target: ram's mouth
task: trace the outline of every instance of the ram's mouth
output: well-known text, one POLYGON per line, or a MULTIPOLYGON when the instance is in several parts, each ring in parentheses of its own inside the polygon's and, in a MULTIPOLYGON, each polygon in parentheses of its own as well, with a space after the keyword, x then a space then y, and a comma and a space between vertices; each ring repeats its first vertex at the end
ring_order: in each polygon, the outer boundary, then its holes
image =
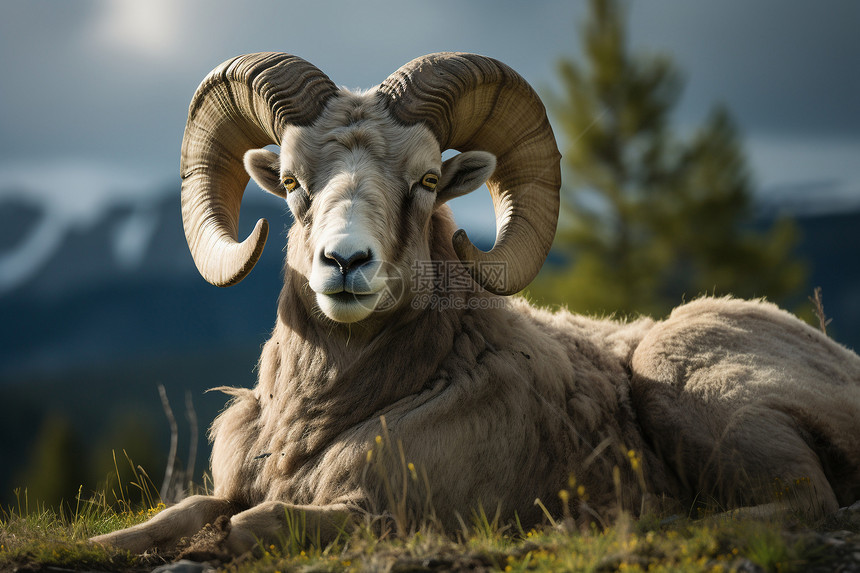
POLYGON ((331 294, 324 294, 338 304, 352 304, 356 303, 360 304, 368 302, 378 295, 377 293, 365 294, 359 294, 346 291, 340 291, 342 292, 331 294))
POLYGON ((365 318, 375 310, 380 297, 380 293, 359 294, 344 290, 336 293, 317 293, 317 302, 321 311, 329 318, 337 322, 348 323, 356 322, 365 318))

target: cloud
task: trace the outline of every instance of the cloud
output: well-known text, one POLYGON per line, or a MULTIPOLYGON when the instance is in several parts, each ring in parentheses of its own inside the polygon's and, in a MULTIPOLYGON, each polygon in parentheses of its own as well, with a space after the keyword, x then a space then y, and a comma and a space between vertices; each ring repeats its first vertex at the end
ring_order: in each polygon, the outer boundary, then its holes
POLYGON ((860 154, 860 138, 849 138, 818 136, 790 137, 762 136, 756 135, 747 138, 744 145, 749 157, 749 163, 755 168, 756 182, 764 194, 770 189, 779 189, 796 182, 823 181, 832 181, 847 194, 860 195, 860 163, 856 162, 860 154))
POLYGON ((118 1, 101 2, 101 10, 97 12, 89 28, 86 32, 86 37, 98 47, 122 51, 133 55, 156 59, 166 58, 174 54, 179 47, 181 36, 181 3, 168 0, 148 0, 144 2, 118 1))
MULTIPOLYGON (((30 0, 0 3, 0 46, 7 57, 0 59, 0 102, 0 156, 4 162, 28 161, 16 179, 39 187, 31 192, 67 213, 65 220, 86 219, 97 204, 123 193, 147 192, 135 183, 144 177, 176 182, 179 149, 190 96, 208 71, 231 55, 263 50, 281 50, 299 54, 323 69, 337 84, 368 88, 414 56, 437 50, 473 50, 503 60, 521 73, 542 93, 555 77, 554 64, 560 56, 579 54, 585 5, 558 0, 530 4, 507 0, 443 1, 423 3, 376 0, 334 3, 206 0, 83 0, 73 3, 30 0), (64 169, 56 160, 44 166, 40 157, 69 158, 64 169), (89 158, 87 166, 69 167, 79 158, 89 158), (68 185, 81 195, 72 199, 68 185)), ((809 10, 800 0, 767 0, 753 5, 739 0, 710 4, 662 0, 647 5, 631 4, 630 39, 634 51, 666 51, 676 60, 690 82, 672 119, 683 129, 699 125, 714 102, 726 102, 750 142, 751 162, 763 187, 775 187, 787 182, 826 179, 855 180, 856 145, 835 140, 858 141, 860 116, 856 112, 859 75, 849 73, 858 53, 852 26, 859 12, 854 0, 836 0, 830 10, 809 10)), ((9 170, 0 165, 0 191, 9 184, 9 170)), ((462 219, 467 220, 479 211, 466 207, 462 219)), ((562 129, 555 129, 563 147, 562 129)))
POLYGON ((698 121, 714 103, 721 102, 728 105, 745 130, 792 136, 796 134, 856 134, 860 125, 860 114, 856 113, 856 103, 860 97, 860 74, 856 73, 858 54, 856 29, 860 16, 860 3, 852 0, 835 0, 818 9, 801 0, 765 0, 757 2, 725 0, 721 2, 677 2, 635 3, 631 4, 630 39, 635 51, 668 53, 686 76, 687 86, 675 116, 683 122, 698 121))

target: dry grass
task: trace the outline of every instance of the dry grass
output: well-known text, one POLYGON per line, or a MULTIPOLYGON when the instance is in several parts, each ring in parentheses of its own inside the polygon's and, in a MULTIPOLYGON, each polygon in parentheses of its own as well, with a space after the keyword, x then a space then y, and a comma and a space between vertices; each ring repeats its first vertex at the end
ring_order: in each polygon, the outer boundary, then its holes
MULTIPOLYGON (((561 525, 518 531, 515 525, 502 526, 478 515, 466 529, 446 536, 430 525, 400 536, 393 530, 380 533, 373 523, 358 528, 351 535, 322 548, 287 530, 279 542, 258 546, 256 553, 213 565, 237 573, 288 571, 593 571, 802 571, 818 568, 824 572, 835 566, 833 558, 859 566, 850 550, 834 556, 832 549, 839 542, 856 552, 860 549, 860 531, 824 534, 776 521, 666 519, 653 515, 634 521, 624 516, 608 528, 571 531, 561 525)), ((26 515, 14 510, 4 512, 0 525, 0 570, 43 570, 50 567, 77 570, 143 571, 170 560, 174 556, 154 553, 139 556, 87 544, 87 536, 137 523, 157 509, 119 512, 96 501, 74 515, 38 507, 26 515)))
MULTIPOLYGON (((287 571, 547 571, 827 571, 839 565, 860 568, 860 514, 860 503, 829 524, 804 525, 799 520, 755 520, 711 515, 703 520, 685 516, 649 514, 635 520, 624 514, 608 526, 577 527, 568 516, 547 516, 546 525, 525 531, 517 522, 505 523, 479 508, 463 520, 458 531, 443 532, 432 517, 432 500, 427 498, 429 520, 408 514, 404 503, 410 488, 422 489, 422 475, 402 456, 402 448, 387 439, 382 435, 368 457, 368 471, 383 476, 389 503, 388 519, 370 519, 333 543, 322 547, 298 520, 291 523, 277 542, 257 545, 255 553, 212 564, 218 568, 239 573, 287 571), (393 468, 396 475, 392 479, 383 473, 393 468)), ((53 509, 29 502, 25 492, 19 492, 18 505, 0 511, 0 571, 36 571, 58 568, 65 570, 146 571, 175 559, 178 555, 151 553, 136 555, 88 544, 89 537, 139 523, 163 508, 147 475, 129 461, 136 475, 129 483, 113 483, 97 494, 53 509), (140 490, 141 506, 131 506, 129 492, 140 490)), ((561 497, 583 496, 572 483, 570 490, 560 492, 561 497)), ((707 508, 694 508, 697 513, 709 514, 707 508)), ((631 464, 637 460, 635 453, 629 454, 631 464)))

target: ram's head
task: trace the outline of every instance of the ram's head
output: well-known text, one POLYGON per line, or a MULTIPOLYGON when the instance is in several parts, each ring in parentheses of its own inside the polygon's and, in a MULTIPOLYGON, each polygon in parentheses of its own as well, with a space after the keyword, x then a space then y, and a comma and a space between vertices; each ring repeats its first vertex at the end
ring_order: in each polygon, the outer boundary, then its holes
POLYGON ((380 307, 383 293, 402 292, 414 261, 429 260, 428 227, 432 217, 448 200, 476 189, 486 181, 492 195, 497 221, 496 245, 487 253, 478 250, 461 230, 452 235, 454 251, 479 286, 498 294, 511 294, 527 286, 542 265, 554 236, 558 212, 559 154, 543 105, 529 85, 515 72, 498 61, 470 54, 443 53, 426 56, 408 63, 373 90, 359 94, 337 88, 321 71, 302 59, 286 54, 255 54, 231 59, 212 71, 197 90, 190 107, 182 151, 182 208, 186 237, 197 267, 207 282, 226 287, 244 279, 259 257, 267 236, 268 222, 260 220, 249 237, 238 243, 237 227, 240 204, 249 173, 263 188, 286 199, 296 221, 289 238, 289 266, 306 278, 315 305, 330 319, 344 324, 363 320, 380 307), (488 274, 500 264, 506 268, 503 284, 488 274), (449 148, 462 152, 443 162, 442 153, 449 148), (269 144, 280 144, 280 155, 263 148, 269 144))

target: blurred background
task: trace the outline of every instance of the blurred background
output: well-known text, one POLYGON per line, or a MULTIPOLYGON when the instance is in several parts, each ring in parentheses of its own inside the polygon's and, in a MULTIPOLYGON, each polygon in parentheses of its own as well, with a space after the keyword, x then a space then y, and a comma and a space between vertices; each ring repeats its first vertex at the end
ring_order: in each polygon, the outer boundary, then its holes
MULTIPOLYGON (((177 464, 197 455, 192 479, 201 484, 209 452, 204 432, 226 397, 203 390, 218 385, 253 386, 257 355, 274 323, 288 216, 285 204, 250 184, 242 207, 243 233, 263 216, 274 228, 261 261, 247 280, 229 289, 212 288, 199 277, 186 247, 179 211, 179 150, 189 101, 201 78, 227 57, 255 51, 287 51, 311 61, 341 86, 370 88, 413 57, 436 51, 470 51, 498 58, 520 72, 544 98, 564 159, 563 209, 553 253, 526 295, 541 303, 594 314, 665 316, 673 306, 704 293, 767 296, 818 326, 808 296, 820 285, 831 337, 852 348, 860 345, 860 92, 859 3, 841 0, 816 8, 798 0, 704 3, 663 0, 618 5, 612 2, 481 0, 310 2, 168 0, 59 2, 32 0, 0 4, 0 371, 0 504, 15 503, 16 493, 54 504, 103 487, 110 475, 129 473, 125 452, 160 487, 171 437, 157 386, 164 385, 178 428, 177 464)), ((479 190, 453 204, 459 223, 488 248, 494 239, 494 217, 487 193, 479 190)))

